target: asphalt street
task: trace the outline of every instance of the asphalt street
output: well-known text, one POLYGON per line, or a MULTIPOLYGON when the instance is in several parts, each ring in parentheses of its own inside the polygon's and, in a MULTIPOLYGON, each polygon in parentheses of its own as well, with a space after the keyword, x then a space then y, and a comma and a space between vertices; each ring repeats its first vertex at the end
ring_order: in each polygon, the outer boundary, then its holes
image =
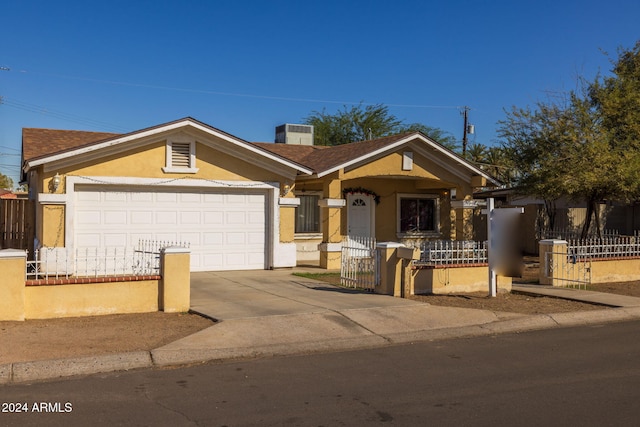
POLYGON ((0 401, 5 409, 12 402, 14 413, 0 412, 0 426, 67 425, 206 425, 217 426, 324 425, 498 425, 569 425, 573 426, 636 425, 639 417, 640 381, 640 321, 509 334, 398 345, 365 350, 223 362, 177 369, 157 369, 105 374, 43 383, 0 386, 0 401), (26 404, 27 411, 15 414, 16 404, 26 404))

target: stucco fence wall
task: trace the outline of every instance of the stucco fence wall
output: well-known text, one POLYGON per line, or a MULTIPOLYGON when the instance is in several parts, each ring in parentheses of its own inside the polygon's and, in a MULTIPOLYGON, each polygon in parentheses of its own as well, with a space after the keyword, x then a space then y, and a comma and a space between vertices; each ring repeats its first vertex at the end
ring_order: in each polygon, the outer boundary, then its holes
MULTIPOLYGON (((489 270, 487 264, 463 264, 426 266, 412 263, 420 258, 420 250, 395 243, 383 243, 378 245, 380 268, 380 285, 376 287, 376 292, 399 297, 422 294, 443 294, 481 292, 489 292, 489 270)), ((498 276, 497 281, 498 292, 510 292, 512 287, 511 277, 498 276)))
MULTIPOLYGON (((594 258, 588 259, 579 257, 575 258, 578 263, 585 263, 584 268, 589 268, 588 276, 591 283, 606 283, 617 282, 640 281, 640 257, 634 256, 624 256, 611 258, 594 258)), ((548 239, 540 241, 539 247, 540 257, 540 265, 539 280, 540 284, 558 286, 565 286, 573 268, 567 257, 568 245, 567 241, 561 240, 548 239)))
POLYGON ((172 312, 187 312, 190 306, 190 255, 188 250, 183 248, 167 248, 161 255, 161 270, 159 276, 133 276, 36 280, 25 281, 26 252, 17 250, 0 250, 0 270, 3 276, 0 282, 0 320, 16 320, 89 316, 109 314, 140 313, 159 311, 172 312))

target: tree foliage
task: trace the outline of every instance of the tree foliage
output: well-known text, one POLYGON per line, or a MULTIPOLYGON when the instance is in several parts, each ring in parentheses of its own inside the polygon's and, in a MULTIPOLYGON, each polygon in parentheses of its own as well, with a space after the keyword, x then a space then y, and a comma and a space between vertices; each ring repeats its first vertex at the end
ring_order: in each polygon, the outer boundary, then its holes
POLYGON ((12 179, 4 174, 0 173, 0 189, 12 189, 14 184, 12 179))
POLYGON ((327 113, 326 110, 314 111, 302 121, 306 124, 314 126, 315 145, 338 145, 367 140, 409 132, 420 131, 436 141, 451 149, 455 148, 455 137, 440 129, 417 123, 405 124, 395 116, 390 113, 387 106, 380 104, 365 106, 361 105, 349 107, 345 106, 334 114, 327 113))
POLYGON ((583 90, 571 92, 559 101, 538 102, 534 108, 513 108, 506 113, 506 119, 500 122, 499 133, 505 153, 518 168, 516 184, 521 192, 543 198, 549 208, 555 200, 562 196, 587 202, 587 217, 581 234, 586 237, 593 217, 600 232, 598 208, 603 200, 632 200, 640 196, 640 104, 640 43, 631 50, 621 50, 611 76, 588 83, 583 83, 583 90))

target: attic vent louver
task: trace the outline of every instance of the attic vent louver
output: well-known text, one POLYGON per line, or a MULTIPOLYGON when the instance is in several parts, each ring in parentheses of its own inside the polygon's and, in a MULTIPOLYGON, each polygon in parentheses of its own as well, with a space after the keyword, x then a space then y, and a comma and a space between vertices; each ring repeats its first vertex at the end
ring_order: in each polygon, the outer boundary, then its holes
POLYGON ((172 167, 182 167, 187 168, 191 167, 190 162, 191 155, 190 154, 190 143, 180 143, 174 142, 171 144, 172 150, 171 155, 172 155, 171 159, 172 167))

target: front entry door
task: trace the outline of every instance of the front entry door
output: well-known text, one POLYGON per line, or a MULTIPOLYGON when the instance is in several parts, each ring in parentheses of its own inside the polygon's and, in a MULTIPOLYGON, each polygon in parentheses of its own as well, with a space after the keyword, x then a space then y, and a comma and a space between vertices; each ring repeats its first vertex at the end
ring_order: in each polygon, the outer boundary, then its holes
POLYGON ((347 200, 348 208, 347 215, 348 235, 353 236, 374 237, 374 212, 373 207, 374 201, 372 196, 360 193, 355 193, 353 194, 348 194, 347 200))

